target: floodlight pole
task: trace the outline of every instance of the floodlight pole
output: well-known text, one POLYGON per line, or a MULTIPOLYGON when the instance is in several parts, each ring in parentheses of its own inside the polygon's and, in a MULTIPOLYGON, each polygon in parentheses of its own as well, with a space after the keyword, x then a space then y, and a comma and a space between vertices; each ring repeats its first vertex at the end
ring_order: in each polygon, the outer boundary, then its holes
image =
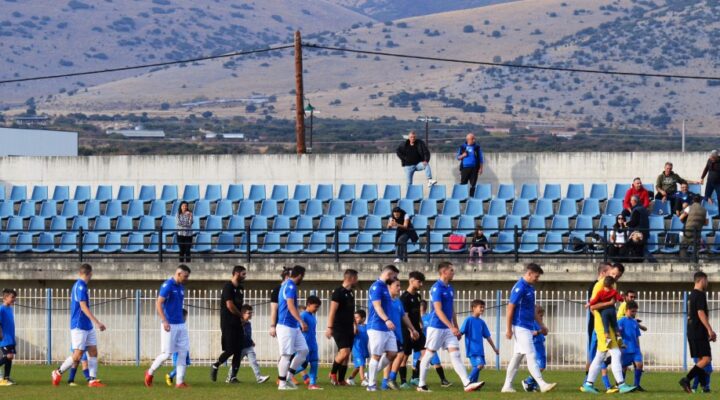
POLYGON ((301 34, 299 30, 295 32, 294 40, 295 58, 296 99, 296 125, 295 129, 296 133, 296 142, 297 154, 306 154, 305 135, 304 95, 303 78, 302 49, 301 34))

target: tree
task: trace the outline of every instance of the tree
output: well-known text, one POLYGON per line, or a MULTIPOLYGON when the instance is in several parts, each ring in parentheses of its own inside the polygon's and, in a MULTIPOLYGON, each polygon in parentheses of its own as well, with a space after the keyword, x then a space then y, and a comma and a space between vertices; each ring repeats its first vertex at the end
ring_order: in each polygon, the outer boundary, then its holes
POLYGON ((466 33, 473 33, 475 31, 473 25, 465 25, 463 28, 463 32, 466 33))
POLYGON ((209 119, 210 118, 214 115, 213 114, 211 111, 206 111, 201 114, 203 118, 209 119))

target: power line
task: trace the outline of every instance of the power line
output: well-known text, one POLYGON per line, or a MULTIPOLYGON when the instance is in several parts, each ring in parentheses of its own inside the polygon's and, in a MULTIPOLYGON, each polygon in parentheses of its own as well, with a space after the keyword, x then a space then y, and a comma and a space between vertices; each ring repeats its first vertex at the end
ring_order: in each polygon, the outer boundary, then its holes
POLYGON ((30 77, 5 80, 0 80, 0 85, 3 84, 45 80, 97 74, 116 72, 140 69, 166 66, 203 61, 249 55, 262 53, 286 49, 295 47, 291 44, 275 47, 243 51, 211 56, 205 56, 189 59, 154 63, 97 70, 86 71, 62 74, 30 77))
POLYGON ((360 54, 392 57, 441 62, 457 63, 495 67, 511 68, 565 72, 585 73, 592 74, 643 77, 701 80, 720 80, 720 77, 693 75, 650 73, 618 71, 606 71, 594 69, 569 68, 521 64, 500 63, 474 60, 434 57, 406 54, 364 50, 319 45, 310 43, 304 43, 303 47, 318 49, 347 52, 360 54))

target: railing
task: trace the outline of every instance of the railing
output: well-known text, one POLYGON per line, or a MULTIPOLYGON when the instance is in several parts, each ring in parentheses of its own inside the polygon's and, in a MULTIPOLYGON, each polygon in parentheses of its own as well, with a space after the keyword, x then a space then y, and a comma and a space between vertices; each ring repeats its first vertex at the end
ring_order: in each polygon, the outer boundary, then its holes
MULTIPOLYGON (((106 332, 98 332, 99 359, 103 364, 140 365, 154 358, 160 351, 160 322, 155 312, 156 290, 90 290, 92 312, 107 326, 106 332)), ((64 359, 70 350, 69 313, 69 289, 20 289, 15 311, 16 316, 18 361, 24 363, 54 363, 64 359)), ((676 370, 686 368, 690 361, 684 327, 686 319, 686 292, 650 292, 638 291, 639 312, 638 317, 648 329, 640 338, 646 369, 676 370)), ((546 310, 545 322, 550 330, 546 343, 549 369, 581 368, 585 365, 587 341, 587 312, 584 306, 588 294, 583 291, 539 291, 536 299, 546 310)), ((185 295, 191 346, 190 355, 195 365, 206 365, 220 354, 219 309, 220 290, 188 290, 185 295)), ((485 346, 489 366, 498 367, 506 365, 512 355, 512 344, 504 338, 505 310, 509 291, 457 290, 455 306, 460 324, 469 313, 472 299, 485 299, 486 311, 483 317, 501 351, 496 357, 489 346, 485 346)), ((269 290, 246 290, 246 303, 254 305, 253 334, 258 358, 266 367, 275 365, 278 355, 277 340, 269 336, 269 290)), ((323 302, 317 314, 318 324, 317 340, 320 346, 320 361, 325 364, 331 363, 336 349, 333 341, 323 337, 331 292, 326 290, 315 291, 304 289, 300 294, 301 300, 312 293, 319 296, 323 302)), ((718 321, 720 317, 720 292, 708 293, 710 321, 718 321)), ((367 291, 356 290, 356 307, 367 309, 367 291)), ((712 343, 713 351, 720 350, 717 343, 712 343)), ((447 362, 447 355, 441 352, 442 361, 447 362)))

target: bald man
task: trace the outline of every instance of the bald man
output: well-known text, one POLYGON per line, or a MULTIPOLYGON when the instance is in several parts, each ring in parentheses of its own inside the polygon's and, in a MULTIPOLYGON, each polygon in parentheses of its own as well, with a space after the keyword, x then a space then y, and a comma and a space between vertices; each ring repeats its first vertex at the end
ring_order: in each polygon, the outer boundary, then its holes
POLYGON ((475 134, 469 133, 466 137, 466 141, 459 148, 456 154, 456 158, 460 161, 460 166, 461 184, 469 184, 470 188, 470 197, 474 196, 475 188, 478 178, 483 172, 483 168, 484 160, 483 153, 479 145, 475 143, 475 134))

